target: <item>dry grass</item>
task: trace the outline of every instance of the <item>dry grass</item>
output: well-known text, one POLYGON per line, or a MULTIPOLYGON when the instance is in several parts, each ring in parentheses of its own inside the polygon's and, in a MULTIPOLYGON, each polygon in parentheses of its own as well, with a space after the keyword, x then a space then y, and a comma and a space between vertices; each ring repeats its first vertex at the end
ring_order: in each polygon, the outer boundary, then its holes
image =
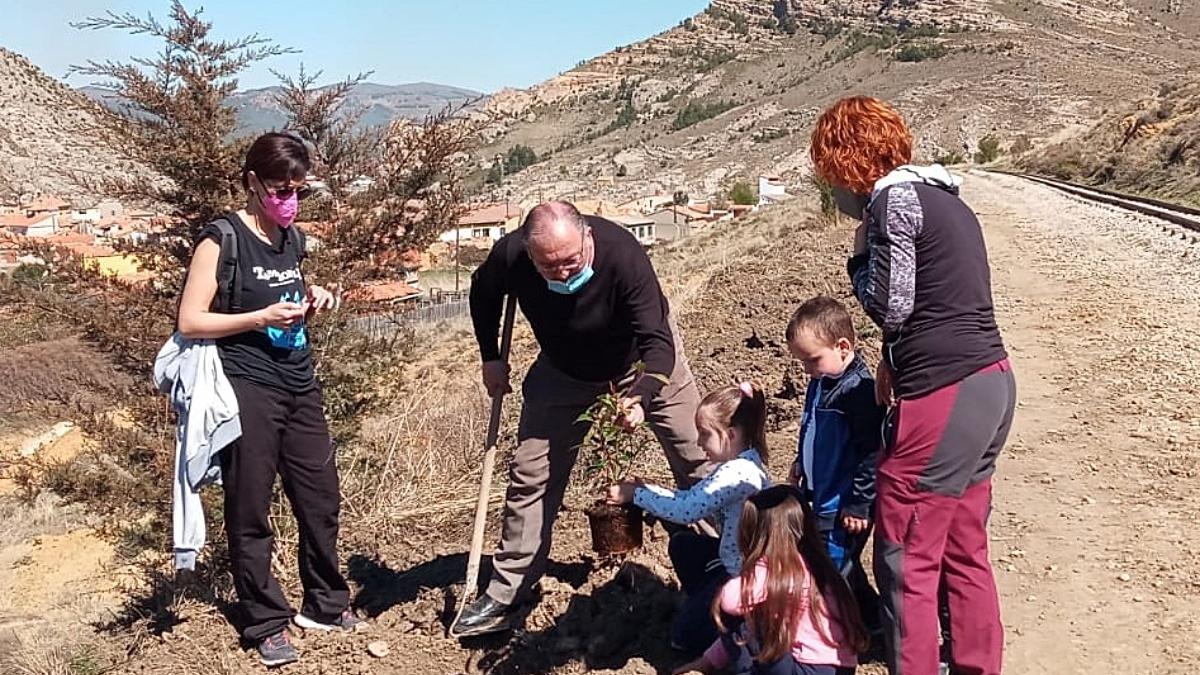
POLYGON ((80 504, 64 504, 61 498, 49 492, 45 492, 38 495, 30 501, 24 501, 13 498, 0 498, 0 549, 24 542, 35 536, 60 534, 85 524, 89 519, 84 506, 80 504))
MULTIPOLYGON (((362 441, 346 451, 339 460, 343 477, 343 518, 348 530, 366 534, 378 541, 407 535, 413 529, 456 528, 468 525, 479 482, 483 447, 490 407, 478 384, 474 361, 462 360, 458 368, 433 365, 418 375, 390 409, 365 425, 362 441)), ((456 350, 470 350, 471 341, 458 340, 456 350)), ((515 432, 515 424, 505 427, 515 432)))
POLYGON ((9 675, 98 675, 107 669, 106 665, 99 655, 95 646, 90 644, 76 645, 65 645, 58 641, 43 637, 16 638, 0 659, 0 671, 9 675))
POLYGON ((727 273, 732 268, 758 257, 761 251, 772 246, 796 224, 814 221, 816 211, 804 200, 798 200, 754 214, 742 219, 713 225, 690 237, 657 250, 653 256, 653 262, 664 290, 670 301, 673 315, 682 316, 698 303, 713 278, 727 273))
POLYGON ((1155 96, 1117 109, 1080 136, 1045 148, 1023 159, 1022 166, 1033 171, 1065 179, 1182 202, 1200 203, 1200 153, 1196 138, 1200 125, 1200 85, 1193 82, 1183 82, 1176 85, 1164 85, 1155 96))

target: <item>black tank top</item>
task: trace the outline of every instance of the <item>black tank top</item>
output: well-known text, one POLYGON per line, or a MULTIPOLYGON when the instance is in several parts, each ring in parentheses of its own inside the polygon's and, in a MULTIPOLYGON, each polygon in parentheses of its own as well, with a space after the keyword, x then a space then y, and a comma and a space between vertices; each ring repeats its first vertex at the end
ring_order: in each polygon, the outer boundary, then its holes
MULTIPOLYGON (((225 375, 245 379, 257 384, 295 393, 307 392, 317 386, 314 374, 305 323, 301 321, 289 329, 278 329, 270 326, 217 339, 225 375)), ((300 238, 281 230, 278 243, 268 244, 255 235, 236 213, 226 215, 238 238, 238 283, 241 289, 239 313, 255 311, 279 302, 304 303, 306 290, 300 267, 304 252, 298 250, 300 238)), ((220 244, 220 232, 214 223, 203 228, 197 241, 209 238, 220 244)))

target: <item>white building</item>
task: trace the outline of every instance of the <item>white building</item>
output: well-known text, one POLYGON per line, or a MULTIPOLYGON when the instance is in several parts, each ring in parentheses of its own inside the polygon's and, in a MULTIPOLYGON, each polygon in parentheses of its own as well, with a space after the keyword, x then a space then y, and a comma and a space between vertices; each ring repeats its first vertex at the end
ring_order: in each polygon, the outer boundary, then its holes
POLYGON ((356 178, 347 184, 346 189, 348 193, 357 193, 365 191, 372 187, 375 181, 371 177, 363 175, 356 178))
POLYGON ((629 215, 627 216, 614 216, 611 219, 627 228, 643 246, 653 246, 657 241, 657 223, 650 217, 629 215))
POLYGON ((58 214, 46 213, 38 213, 31 215, 20 214, 0 216, 0 226, 12 234, 29 237, 48 237, 54 234, 58 225, 58 214))
POLYGON ((85 224, 86 225, 95 225, 101 220, 102 216, 101 211, 99 207, 92 207, 81 209, 72 209, 70 216, 70 220, 72 224, 77 225, 85 224))
POLYGON ((781 178, 774 176, 760 176, 758 189, 759 195, 759 206, 769 205, 785 201, 792 197, 786 192, 786 187, 781 178))
POLYGON ((439 241, 449 244, 460 243, 483 244, 489 246, 507 233, 519 227, 523 213, 519 205, 506 202, 499 202, 477 205, 470 209, 459 218, 458 228, 443 232, 439 237, 439 241))

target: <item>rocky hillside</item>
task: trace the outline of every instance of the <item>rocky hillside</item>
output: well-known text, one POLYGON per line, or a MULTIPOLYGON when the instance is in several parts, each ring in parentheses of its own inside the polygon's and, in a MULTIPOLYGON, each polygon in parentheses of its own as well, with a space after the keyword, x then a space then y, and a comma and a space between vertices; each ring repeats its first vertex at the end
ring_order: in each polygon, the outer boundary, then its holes
POLYGON ((867 93, 894 101, 905 113, 917 134, 919 159, 955 161, 972 158, 985 137, 998 139, 1002 153, 1047 147, 1089 127, 1108 110, 1124 108, 1148 94, 1145 83, 1164 81, 1198 64, 1200 10, 1191 3, 1155 0, 715 0, 706 11, 661 34, 595 58, 530 89, 502 91, 488 100, 487 109, 499 117, 476 159, 482 172, 496 156, 519 144, 531 146, 542 161, 510 177, 498 192, 526 198, 585 193, 614 198, 683 189, 693 196, 723 196, 735 181, 752 179, 760 173, 779 174, 798 189, 808 177, 807 136, 821 108, 844 94, 867 93))
MULTIPOLYGON (((395 85, 385 85, 365 82, 356 86, 347 98, 348 108, 364 110, 359 126, 366 127, 385 126, 399 119, 419 120, 431 113, 443 110, 448 106, 462 105, 480 100, 485 94, 471 90, 426 82, 395 85)), ((230 98, 229 103, 237 112, 238 132, 250 135, 286 126, 286 115, 276 100, 280 87, 268 87, 240 92, 230 98)), ((93 100, 119 108, 119 101, 105 90, 94 87, 84 87, 79 90, 93 100)))
POLYGON ((1081 135, 1031 154, 1021 164, 1036 172, 1114 189, 1136 192, 1194 204, 1200 206, 1200 84, 1194 80, 1181 79, 1163 84, 1153 95, 1113 111, 1081 135))
POLYGON ((0 198, 15 193, 51 193, 71 200, 86 201, 96 198, 80 185, 102 176, 128 175, 140 170, 98 137, 94 125, 96 107, 87 98, 44 73, 22 56, 0 47, 0 198))

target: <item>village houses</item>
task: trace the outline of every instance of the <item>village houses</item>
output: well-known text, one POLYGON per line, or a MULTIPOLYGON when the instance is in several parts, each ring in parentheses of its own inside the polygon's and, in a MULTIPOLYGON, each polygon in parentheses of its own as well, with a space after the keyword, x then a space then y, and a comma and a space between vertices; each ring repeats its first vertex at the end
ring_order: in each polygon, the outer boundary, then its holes
POLYGON ((132 282, 149 279, 149 274, 142 271, 135 257, 118 252, 113 245, 120 240, 141 241, 160 220, 158 215, 149 211, 125 211, 120 202, 108 201, 85 205, 74 205, 53 195, 39 195, 0 207, 0 271, 7 272, 24 262, 37 262, 32 257, 19 255, 22 239, 34 239, 80 258, 85 264, 104 273, 132 282))

